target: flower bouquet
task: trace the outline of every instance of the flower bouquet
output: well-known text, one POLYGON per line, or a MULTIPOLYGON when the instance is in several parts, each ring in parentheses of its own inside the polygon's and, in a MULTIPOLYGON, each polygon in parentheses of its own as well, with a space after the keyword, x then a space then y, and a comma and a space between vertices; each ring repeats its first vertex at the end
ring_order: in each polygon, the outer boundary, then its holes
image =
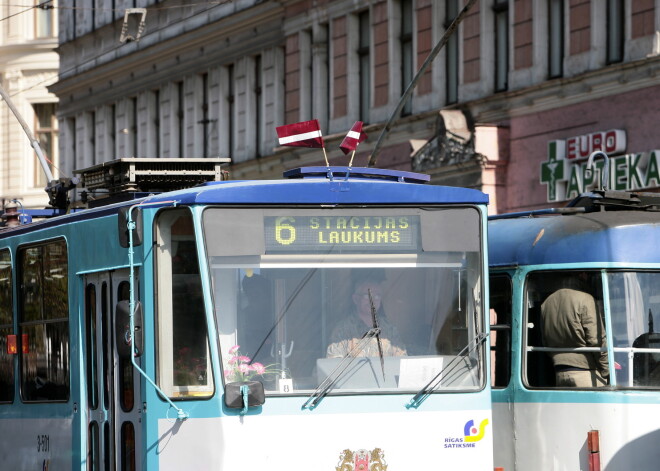
POLYGON ((265 375, 278 374, 279 370, 273 365, 264 366, 261 362, 252 362, 251 358, 241 354, 239 345, 235 345, 228 350, 229 358, 225 365, 224 376, 226 382, 240 382, 253 380, 258 376, 264 377, 265 375))

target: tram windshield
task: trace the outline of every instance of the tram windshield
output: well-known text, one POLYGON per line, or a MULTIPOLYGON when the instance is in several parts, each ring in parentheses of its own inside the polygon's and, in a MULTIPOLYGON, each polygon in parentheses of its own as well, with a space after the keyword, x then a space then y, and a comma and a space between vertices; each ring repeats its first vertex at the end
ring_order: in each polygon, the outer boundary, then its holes
POLYGON ((392 391, 416 392, 440 372, 438 390, 470 390, 484 387, 484 351, 478 346, 484 327, 481 323, 482 300, 480 215, 475 208, 315 209, 247 209, 209 208, 203 213, 204 233, 209 265, 225 383, 253 379, 262 381, 268 394, 311 393, 332 374, 336 375, 333 391, 346 392, 392 391), (338 375, 336 369, 347 357, 353 361, 338 375))

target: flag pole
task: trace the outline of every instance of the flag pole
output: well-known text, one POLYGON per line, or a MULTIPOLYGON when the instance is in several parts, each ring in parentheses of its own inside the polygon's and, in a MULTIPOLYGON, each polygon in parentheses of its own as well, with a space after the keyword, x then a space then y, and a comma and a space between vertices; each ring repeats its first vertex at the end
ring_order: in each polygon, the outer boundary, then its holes
POLYGON ((349 167, 352 167, 352 164, 355 154, 356 151, 354 150, 353 149, 351 158, 349 162, 349 167))
POLYGON ((328 168, 330 167, 326 151, 325 152, 325 147, 322 147, 325 160, 326 165, 328 168))

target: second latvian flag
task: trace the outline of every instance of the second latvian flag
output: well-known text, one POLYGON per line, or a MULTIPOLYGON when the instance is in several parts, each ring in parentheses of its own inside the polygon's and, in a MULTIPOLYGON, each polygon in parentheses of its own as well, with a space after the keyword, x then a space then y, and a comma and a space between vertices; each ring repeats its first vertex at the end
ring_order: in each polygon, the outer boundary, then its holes
POLYGON ((367 137, 366 133, 362 132, 363 121, 356 121, 340 145, 340 149, 342 150, 345 155, 352 151, 355 151, 359 143, 365 140, 367 137))
POLYGON ((318 120, 314 120, 306 121, 277 127, 276 130, 279 140, 279 144, 282 146, 308 147, 313 148, 323 148, 324 144, 318 120))

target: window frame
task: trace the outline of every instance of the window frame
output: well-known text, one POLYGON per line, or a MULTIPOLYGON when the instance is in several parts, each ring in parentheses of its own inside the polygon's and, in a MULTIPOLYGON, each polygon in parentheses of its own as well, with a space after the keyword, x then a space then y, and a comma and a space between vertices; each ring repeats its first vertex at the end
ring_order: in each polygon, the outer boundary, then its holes
MULTIPOLYGON (((58 158, 59 134, 57 114, 58 108, 58 103, 54 102, 41 102, 37 103, 32 103, 32 107, 34 115, 34 137, 41 143, 49 142, 49 148, 45 149, 40 145, 41 149, 45 156, 51 172, 54 177, 54 172, 58 164, 58 158), (40 110, 46 112, 52 107, 52 113, 49 114, 50 122, 50 126, 42 126, 40 110), (43 136, 47 136, 46 140, 43 136)), ((45 176, 42 166, 35 159, 33 183, 35 188, 45 187, 49 182, 45 181, 45 176)))
MULTIPOLYGON (((482 260, 478 265, 478 269, 480 281, 478 282, 479 292, 479 302, 480 308, 478 312, 475 312, 473 317, 465 316, 466 321, 474 322, 470 326, 483 333, 488 327, 485 323, 483 309, 486 308, 482 297, 486 294, 482 260)), ((315 263, 319 260, 323 260, 327 262, 329 258, 329 254, 320 255, 311 253, 311 255, 296 252, 293 256, 300 257, 300 261, 290 263, 290 266, 284 266, 286 263, 279 259, 284 256, 290 256, 290 254, 265 254, 264 257, 272 257, 278 268, 297 268, 297 263, 302 263, 302 267, 309 268, 310 263, 315 263)), ((487 363, 485 343, 477 343, 477 348, 473 349, 478 353, 472 353, 479 356, 479 384, 475 389, 465 388, 460 390, 460 392, 474 392, 483 391, 488 385, 490 380, 486 368, 487 363)), ((302 211, 298 216, 309 216, 309 213, 319 209, 315 207, 288 205, 283 206, 273 206, 266 208, 259 206, 249 206, 241 207, 241 209, 252 210, 261 210, 269 213, 266 215, 272 217, 279 216, 282 211, 292 209, 302 211)), ((219 356, 219 366, 221 373, 226 372, 225 365, 229 358, 227 355, 227 348, 230 344, 234 345, 242 343, 237 338, 228 342, 222 339, 222 334, 219 334, 218 342, 219 356)), ((310 390, 303 388, 292 392, 281 392, 276 389, 270 390, 266 390, 266 396, 309 396, 310 390)), ((475 205, 441 205, 437 206, 431 205, 422 205, 422 208, 426 209, 430 208, 446 210, 450 209, 454 210, 458 209, 465 210, 471 209, 480 214, 479 208, 475 205)), ((349 393, 364 395, 395 394, 408 394, 412 391, 404 390, 400 390, 395 392, 386 389, 382 391, 378 390, 369 390, 365 389, 357 392, 353 391, 349 393)), ((483 243, 484 229, 480 221, 477 221, 478 229, 478 235, 475 237, 479 245, 478 251, 482 253, 483 247, 483 243)), ((217 311, 217 306, 218 300, 214 294, 211 295, 214 305, 213 309, 215 321, 219 326, 220 320, 217 311)), ((212 205, 204 208, 204 212, 215 209, 228 210, 235 210, 235 207, 229 206, 212 205)), ((209 284, 219 286, 220 284, 214 283, 211 271, 213 268, 213 263, 209 260, 208 263, 209 272, 208 276, 210 277, 209 284)), ((211 230, 205 226, 204 213, 201 214, 203 237, 208 240, 206 232, 211 230)), ((205 243, 206 249, 206 256, 210 259, 217 255, 209 248, 209 244, 205 243)), ((387 209, 419 208, 415 206, 401 206, 393 205, 386 208, 387 209)), ((236 257, 229 256, 236 259, 242 256, 249 257, 253 256, 252 252, 248 253, 244 253, 240 250, 241 254, 234 254, 236 257)), ((457 391, 449 391, 440 388, 434 392, 441 394, 457 391)), ((350 210, 354 210, 359 208, 354 206, 347 206, 341 209, 350 210)), ((341 268, 347 268, 350 263, 341 261, 341 268), (347 266, 342 266, 345 262, 347 266)), ((221 374, 219 380, 225 384, 225 375, 221 374)), ((346 393, 339 389, 331 394, 341 394, 346 393)), ((452 355, 458 354, 458 350, 447 354, 452 355)), ((468 345, 477 340, 476 335, 468 345)), ((452 327, 451 323, 447 322, 446 327, 452 327)), ((233 325, 231 321, 224 324, 227 325, 233 325)), ((221 218, 217 214, 215 219, 220 220, 221 218)), ((219 256, 226 256, 227 254, 216 254, 219 256)), ((235 262, 242 266, 244 262, 235 262)), ((377 207, 378 210, 384 210, 384 208, 377 207)), ((375 210, 374 206, 368 209, 375 210)), ((363 259, 361 263, 367 263, 363 259)), ((263 246, 259 249, 265 250, 263 246)), ((236 260, 232 260, 231 265, 236 260)), ((235 332, 229 336, 235 335, 235 332)), ((338 260, 342 259, 341 255, 338 260)))
MULTIPOLYGON (((610 321, 609 312, 605 311, 604 300, 605 291, 602 268, 595 267, 547 268, 528 270, 524 275, 523 294, 523 307, 521 327, 523 331, 520 352, 522 356, 520 373, 523 386, 530 390, 562 391, 585 390, 591 391, 606 390, 607 388, 592 387, 588 388, 573 388, 557 386, 537 385, 531 384, 528 372, 530 368, 530 354, 535 353, 544 358, 542 362, 547 374, 552 375, 554 381, 555 372, 551 358, 543 350, 534 350, 535 347, 545 348, 543 346, 529 344, 531 334, 530 329, 537 327, 534 323, 535 319, 530 319, 531 303, 529 296, 530 292, 530 277, 548 274, 556 277, 562 274, 574 274, 580 272, 586 272, 593 276, 592 280, 599 284, 599 291, 593 289, 587 293, 593 295, 596 305, 596 310, 602 321, 605 336, 610 333, 610 321)), ((609 351, 607 357, 611 360, 609 340, 605 348, 609 351)), ((541 329, 540 322, 540 308, 541 302, 538 308, 539 329, 541 329)), ((614 371, 610 362, 608 366, 610 374, 614 371)), ((595 349, 599 347, 582 347, 595 349)), ((540 370, 536 364, 535 370, 540 370)))
POLYGON ((625 22, 626 8, 624 0, 607 0, 606 13, 606 64, 612 64, 624 62, 625 50, 625 22))
MULTIPOLYGON (((9 308, 9 318, 4 320, 10 321, 5 323, 0 319, 0 332, 4 331, 11 332, 6 335, 15 335, 15 322, 16 318, 13 303, 15 298, 14 293, 14 269, 12 253, 9 248, 2 248, 0 251, 0 260, 6 253, 9 259, 2 262, 8 262, 9 274, 8 285, 9 283, 9 297, 7 305, 9 308)), ((5 361, 9 364, 9 369, 11 372, 11 398, 3 400, 0 396, 0 404, 13 404, 16 397, 15 393, 17 376, 14 358, 17 355, 8 353, 8 348, 6 344, 7 338, 0 333, 0 359, 6 355, 5 361)), ((18 340, 16 345, 18 348, 18 340)))
POLYGON ((494 23, 494 55, 495 61, 494 86, 495 93, 508 90, 508 72, 510 60, 509 47, 509 31, 510 27, 509 14, 510 6, 508 0, 494 0, 492 8, 494 15, 493 19, 494 23))
MULTIPOLYGON (((52 318, 44 318, 25 321, 25 297, 21 289, 17 314, 18 335, 21 340, 19 350, 19 376, 20 396, 23 403, 47 403, 68 402, 71 397, 71 361, 70 308, 71 304, 69 298, 69 250, 66 238, 58 237, 35 243, 22 245, 17 248, 17 275, 23 286, 23 258, 26 251, 35 248, 39 248, 43 251, 45 247, 61 243, 65 251, 66 265, 66 273, 61 277, 65 279, 66 292, 65 296, 66 302, 66 317, 52 318), (66 365, 66 375, 65 379, 66 397, 53 399, 30 399, 26 397, 26 384, 24 365, 27 346, 22 344, 25 327, 54 325, 52 324, 66 324, 62 332, 66 332, 66 358, 58 363, 66 365)), ((43 285, 40 290, 40 296, 42 309, 45 303, 46 294, 43 285)), ((40 272, 45 276, 44 255, 42 251, 40 272)))
MULTIPOLYGON (((169 225, 169 230, 174 225, 176 220, 186 213, 193 228, 192 236, 195 246, 195 252, 197 267, 197 276, 201 286, 202 273, 198 252, 200 242, 198 234, 194 231, 195 223, 195 215, 189 207, 166 208, 158 212, 154 220, 154 243, 157 250, 154 259, 155 281, 155 291, 160 294, 156 297, 155 327, 156 383, 172 401, 189 400, 208 400, 214 397, 216 393, 214 367, 208 327, 208 317, 202 301, 204 326, 206 330, 206 382, 202 385, 175 385, 174 345, 172 341, 174 337, 174 302, 172 271, 172 260, 175 256, 166 257, 172 251, 161 248, 166 245, 163 241, 164 234, 161 228, 161 221, 168 217, 173 218, 169 225), (169 299, 165 299, 163 294, 169 287, 171 295, 169 299), (168 339, 170 343, 164 345, 164 339, 168 339), (176 213, 182 214, 177 218, 176 213)), ((167 247, 174 241, 170 232, 167 247)))
POLYGON ((57 36, 57 15, 53 13, 57 7, 56 0, 35 0, 34 29, 34 35, 35 39, 48 39, 50 38, 55 39, 57 36), (45 35, 40 33, 43 26, 47 30, 45 35), (43 4, 46 5, 50 4, 50 8, 43 8, 39 6, 43 4))
POLYGON ((564 47, 565 43, 564 0, 548 0, 548 78, 559 78, 563 76, 564 47))
MULTIPOLYGON (((457 28, 448 39, 446 46, 445 64, 446 68, 446 82, 445 86, 446 100, 446 104, 456 104, 459 100, 460 76, 460 38, 459 36, 460 28, 457 28)), ((446 30, 460 13, 460 6, 458 0, 447 0, 445 6, 445 22, 444 26, 446 30)))
POLYGON ((493 301, 493 279, 496 278, 502 279, 508 282, 508 296, 504 297, 508 305, 508 312, 505 312, 504 319, 498 317, 496 323, 493 324, 491 319, 490 329, 491 341, 490 340, 491 363, 491 389, 506 389, 511 382, 512 372, 512 333, 513 305, 513 280, 511 274, 507 272, 491 272, 489 276, 489 305, 491 312, 494 308, 495 304, 493 301), (505 360, 506 369, 505 382, 498 384, 498 379, 500 379, 497 374, 496 365, 505 360), (495 341, 498 331, 508 333, 505 337, 505 345, 502 352, 497 350, 498 346, 495 341), (501 358, 499 354, 503 354, 504 358, 501 358))

